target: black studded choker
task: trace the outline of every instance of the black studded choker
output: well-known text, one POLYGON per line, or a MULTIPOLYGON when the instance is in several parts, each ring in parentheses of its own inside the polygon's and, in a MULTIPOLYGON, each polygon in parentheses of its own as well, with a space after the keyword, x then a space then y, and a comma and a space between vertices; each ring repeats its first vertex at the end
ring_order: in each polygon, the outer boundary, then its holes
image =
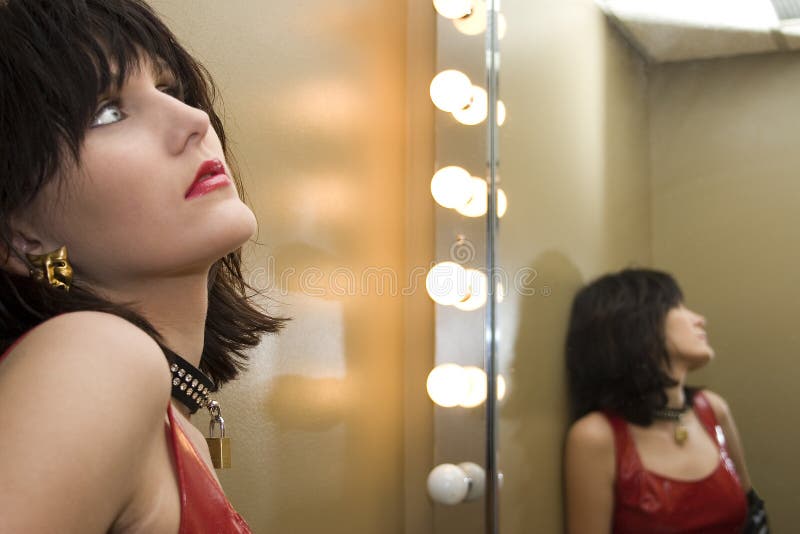
POLYGON ((673 421, 680 421, 681 417, 688 411, 690 407, 686 405, 681 408, 671 408, 665 407, 658 409, 653 410, 652 415, 653 419, 657 419, 673 421))
POLYGON ((170 370, 172 375, 172 396, 188 408, 192 415, 200 408, 208 406, 210 401, 209 394, 218 391, 212 380, 191 364, 173 352, 169 356, 171 356, 170 370))

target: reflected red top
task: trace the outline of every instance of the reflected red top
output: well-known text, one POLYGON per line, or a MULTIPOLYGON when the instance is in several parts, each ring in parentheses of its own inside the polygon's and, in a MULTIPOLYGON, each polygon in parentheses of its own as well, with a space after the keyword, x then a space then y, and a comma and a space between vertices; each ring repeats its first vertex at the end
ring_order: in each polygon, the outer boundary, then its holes
POLYGON ((251 531, 244 519, 234 510, 206 463, 198 453, 174 417, 171 404, 169 404, 167 410, 169 419, 168 432, 170 436, 179 480, 181 507, 181 514, 179 534, 250 534, 251 531))
MULTIPOLYGON (((179 534, 253 534, 242 517, 234 510, 208 466, 196 450, 173 415, 171 403, 167 406, 169 425, 165 423, 175 461, 179 485, 181 508, 179 534)), ((22 339, 23 334, 0 356, 0 363, 22 339)))
POLYGON ((747 504, 733 461, 729 457, 723 432, 717 422, 712 408, 701 392, 694 395, 693 408, 699 420, 719 448, 720 460, 718 467, 707 477, 694 481, 676 480, 647 471, 643 466, 625 420, 618 416, 606 414, 614 433, 616 457, 615 504, 613 519, 613 534, 673 534, 739 534, 746 520, 747 504))

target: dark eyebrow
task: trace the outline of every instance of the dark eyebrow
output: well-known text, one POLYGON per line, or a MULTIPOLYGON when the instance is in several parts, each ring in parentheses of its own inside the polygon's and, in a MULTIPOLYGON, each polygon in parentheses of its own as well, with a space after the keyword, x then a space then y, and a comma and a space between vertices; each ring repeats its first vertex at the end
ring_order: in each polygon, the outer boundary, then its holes
MULTIPOLYGON (((164 77, 177 78, 173 70, 163 58, 142 56, 134 67, 139 69, 146 68, 151 76, 156 79, 164 77)), ((118 93, 125 81, 121 76, 119 67, 115 65, 109 65, 109 72, 112 83, 107 86, 102 92, 97 95, 97 102, 100 103, 108 100, 118 93)), ((129 75, 131 69, 125 69, 125 78, 129 75)))
POLYGON ((151 73, 154 78, 159 78, 163 76, 169 76, 177 79, 177 77, 174 72, 174 71, 164 59, 160 57, 153 57, 147 62, 151 69, 151 73))

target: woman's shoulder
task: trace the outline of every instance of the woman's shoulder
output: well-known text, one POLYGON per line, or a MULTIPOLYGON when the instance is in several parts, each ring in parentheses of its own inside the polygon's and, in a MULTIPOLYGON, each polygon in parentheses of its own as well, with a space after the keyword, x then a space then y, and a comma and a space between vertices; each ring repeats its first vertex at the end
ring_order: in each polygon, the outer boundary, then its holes
POLYGON ((588 480, 601 483, 601 489, 613 481, 615 474, 615 446, 613 429, 609 420, 603 412, 595 411, 582 416, 571 425, 567 435, 564 458, 565 466, 568 480, 573 480, 577 484, 584 484, 588 480))
POLYGON ((49 364, 58 364, 69 355, 75 363, 97 364, 105 368, 136 363, 135 368, 145 370, 154 367, 161 371, 167 370, 166 360, 158 344, 144 331, 122 318, 109 313, 90 311, 78 311, 59 315, 41 323, 23 336, 7 355, 9 359, 24 361, 32 365, 49 364))
POLYGON ((570 427, 567 438, 568 443, 585 447, 602 450, 613 450, 614 440, 613 428, 607 415, 599 411, 593 411, 576 420, 570 427))
MULTIPOLYGON (((58 391, 65 391, 71 387, 76 398, 86 401, 118 391, 112 398, 126 400, 125 393, 138 391, 139 402, 148 405, 147 398, 155 401, 163 411, 169 399, 170 388, 168 363, 159 345, 144 331, 122 318, 108 313, 89 311, 81 311, 59 315, 42 323, 27 333, 8 353, 0 366, 0 383, 13 382, 11 389, 19 391, 38 391, 51 381, 59 384, 58 391)), ((0 389, 0 399, 10 387, 3 385, 0 389)))
MULTIPOLYGON (((167 361, 160 347, 148 334, 131 323, 117 316, 100 312, 82 311, 63 314, 45 321, 24 335, 0 363, 0 401, 12 401, 12 405, 51 403, 55 407, 72 407, 79 412, 86 411, 87 404, 100 403, 109 410, 120 410, 135 413, 145 411, 155 417, 155 409, 163 415, 170 397, 170 374, 167 361)), ((50 410, 44 416, 49 417, 50 410)))
POLYGON ((69 527, 62 531, 99 531, 108 527, 139 485, 145 463, 164 437, 165 413, 170 396, 170 373, 162 351, 146 333, 118 316, 95 312, 76 312, 58 316, 43 323, 25 335, 0 364, 0 404, 9 408, 4 412, 4 453, 0 460, 0 471, 14 493, 0 491, 0 512, 6 505, 17 512, 0 521, 0 531, 49 531, 56 521, 69 527), (54 506, 51 518, 37 516, 33 510, 54 506), (71 495, 68 504, 53 506, 63 500, 63 495, 71 495), (47 484, 41 484, 42 477, 47 477, 47 484))

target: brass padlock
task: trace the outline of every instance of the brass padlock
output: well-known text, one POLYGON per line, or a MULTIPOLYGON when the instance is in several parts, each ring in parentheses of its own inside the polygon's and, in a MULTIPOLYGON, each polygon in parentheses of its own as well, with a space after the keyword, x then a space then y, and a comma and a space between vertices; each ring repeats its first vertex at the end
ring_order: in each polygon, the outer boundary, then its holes
POLYGON ((225 436, 225 431, 224 420, 221 415, 221 409, 216 401, 209 402, 209 410, 211 414, 211 419, 209 423, 209 437, 206 439, 213 465, 217 469, 231 468, 231 451, 230 438, 225 436), (219 425, 220 437, 215 437, 215 427, 219 425))

